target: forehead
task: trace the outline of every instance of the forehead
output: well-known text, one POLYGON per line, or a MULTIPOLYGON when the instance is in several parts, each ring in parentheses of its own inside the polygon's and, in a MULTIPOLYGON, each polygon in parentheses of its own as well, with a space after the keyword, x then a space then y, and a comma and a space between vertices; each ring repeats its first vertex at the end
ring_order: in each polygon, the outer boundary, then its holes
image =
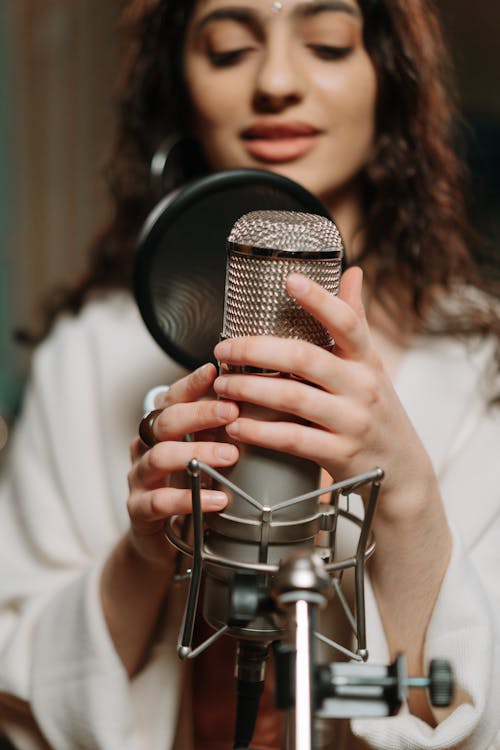
POLYGON ((283 16, 289 15, 294 16, 307 15, 311 13, 322 12, 343 13, 360 19, 361 13, 357 0, 196 0, 194 7, 194 16, 214 12, 228 8, 240 9, 261 17, 266 17, 270 15, 283 16))

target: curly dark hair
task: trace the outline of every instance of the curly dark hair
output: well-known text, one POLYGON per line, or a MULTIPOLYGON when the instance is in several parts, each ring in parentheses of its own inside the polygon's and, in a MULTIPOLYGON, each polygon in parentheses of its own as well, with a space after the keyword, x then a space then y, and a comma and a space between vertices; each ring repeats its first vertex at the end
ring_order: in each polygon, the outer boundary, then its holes
MULTIPOLYGON (((471 251, 471 235, 465 221, 464 168, 456 153, 457 110, 452 94, 452 72, 436 12, 430 0, 358 0, 364 19, 364 42, 376 68, 378 80, 377 135, 373 158, 365 171, 366 218, 364 251, 357 261, 363 265, 369 283, 388 311, 394 311, 416 331, 432 330, 452 334, 500 334, 500 323, 495 304, 499 286, 479 273, 471 251), (469 285, 487 292, 456 314, 444 310, 438 315, 428 315, 445 292, 450 293, 469 285)), ((118 128, 106 174, 114 205, 114 215, 94 241, 86 275, 74 286, 53 297, 47 310, 49 322, 63 309, 77 311, 93 289, 131 288, 133 255, 139 231, 156 198, 150 180, 150 162, 159 144, 167 135, 183 129, 187 106, 181 71, 184 34, 195 0, 133 0, 128 6, 131 49, 125 63, 118 112, 118 128)))

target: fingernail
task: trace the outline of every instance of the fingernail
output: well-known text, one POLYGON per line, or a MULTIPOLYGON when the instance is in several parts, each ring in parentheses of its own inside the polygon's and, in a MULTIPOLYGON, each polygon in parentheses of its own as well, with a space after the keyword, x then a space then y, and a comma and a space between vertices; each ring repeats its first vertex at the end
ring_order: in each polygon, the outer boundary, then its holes
POLYGON ((230 341, 226 340, 218 343, 215 348, 214 351, 215 356, 218 361, 223 361, 230 356, 231 345, 230 341))
POLYGON ((217 510, 226 506, 228 501, 227 495, 223 492, 213 491, 207 491, 203 493, 205 502, 204 503, 204 509, 209 510, 217 510))
POLYGON ((202 365, 194 371, 194 375, 195 374, 201 377, 205 377, 212 368, 214 366, 210 363, 204 363, 206 364, 202 365))
POLYGON ((240 432, 239 425, 235 422, 232 423, 225 426, 226 431, 231 437, 235 437, 239 435, 240 432))
POLYGON ((234 404, 222 401, 217 404, 216 408, 216 412, 217 416, 221 419, 231 419, 232 417, 236 417, 236 408, 234 404))
POLYGON ((299 274, 291 274, 287 280, 287 285, 290 292, 295 293, 304 293, 310 288, 310 284, 308 279, 304 276, 299 274))
POLYGON ((214 390, 219 393, 223 393, 225 391, 227 384, 227 377, 223 376, 219 376, 214 382, 214 390))
POLYGON ((233 446, 225 444, 221 444, 216 451, 218 458, 225 461, 230 461, 236 459, 236 448, 233 446))

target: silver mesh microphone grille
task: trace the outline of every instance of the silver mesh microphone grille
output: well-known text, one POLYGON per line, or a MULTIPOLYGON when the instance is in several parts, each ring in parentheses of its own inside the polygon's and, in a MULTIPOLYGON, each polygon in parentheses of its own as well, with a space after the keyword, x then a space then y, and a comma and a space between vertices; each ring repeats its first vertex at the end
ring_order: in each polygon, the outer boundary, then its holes
POLYGON ((343 244, 339 231, 333 221, 325 217, 307 213, 287 211, 269 210, 271 211, 256 211, 245 214, 235 223, 228 238, 228 242, 243 245, 248 245, 258 248, 270 248, 284 251, 289 250, 293 252, 326 252, 331 250, 343 252, 343 244))
POLYGON ((257 211, 245 215, 238 220, 229 234, 224 315, 222 337, 232 337, 250 335, 272 335, 305 340, 323 347, 330 347, 333 343, 330 334, 289 296, 286 290, 286 280, 291 273, 300 272, 314 280, 333 294, 337 294, 340 282, 343 248, 341 236, 334 222, 322 216, 290 211, 257 211))

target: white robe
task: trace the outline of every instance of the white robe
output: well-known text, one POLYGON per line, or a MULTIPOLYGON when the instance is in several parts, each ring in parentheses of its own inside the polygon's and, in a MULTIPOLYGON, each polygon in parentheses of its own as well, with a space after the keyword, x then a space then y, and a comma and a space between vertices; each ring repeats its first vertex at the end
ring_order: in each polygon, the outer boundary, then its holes
MULTIPOLYGON (((177 379, 185 372, 162 352, 148 334, 129 295, 120 292, 89 303, 78 317, 63 317, 34 355, 33 372, 0 485, 0 725, 21 750, 75 750, 190 750, 189 730, 181 741, 178 726, 184 667, 176 657, 176 642, 184 594, 180 589, 171 595, 164 627, 146 667, 130 682, 113 647, 100 607, 99 580, 105 558, 128 526, 126 507, 130 444, 137 431, 143 397, 151 387, 177 379), (12 704, 12 696, 29 705, 40 729, 16 719, 23 703, 12 704)), ((354 721, 354 729, 371 747, 383 750, 425 749, 494 750, 500 748, 500 659, 499 655, 500 543, 500 410, 485 410, 481 381, 488 348, 482 345, 469 352, 463 345, 450 339, 429 340, 422 337, 405 357, 394 385, 435 464, 454 537, 452 558, 429 624, 424 657, 450 658, 459 684, 472 697, 434 730, 404 710, 395 718, 354 721)), ((387 663, 387 644, 369 585, 367 592, 368 643, 372 662, 387 663)), ((341 750, 358 746, 353 738, 341 750)))

